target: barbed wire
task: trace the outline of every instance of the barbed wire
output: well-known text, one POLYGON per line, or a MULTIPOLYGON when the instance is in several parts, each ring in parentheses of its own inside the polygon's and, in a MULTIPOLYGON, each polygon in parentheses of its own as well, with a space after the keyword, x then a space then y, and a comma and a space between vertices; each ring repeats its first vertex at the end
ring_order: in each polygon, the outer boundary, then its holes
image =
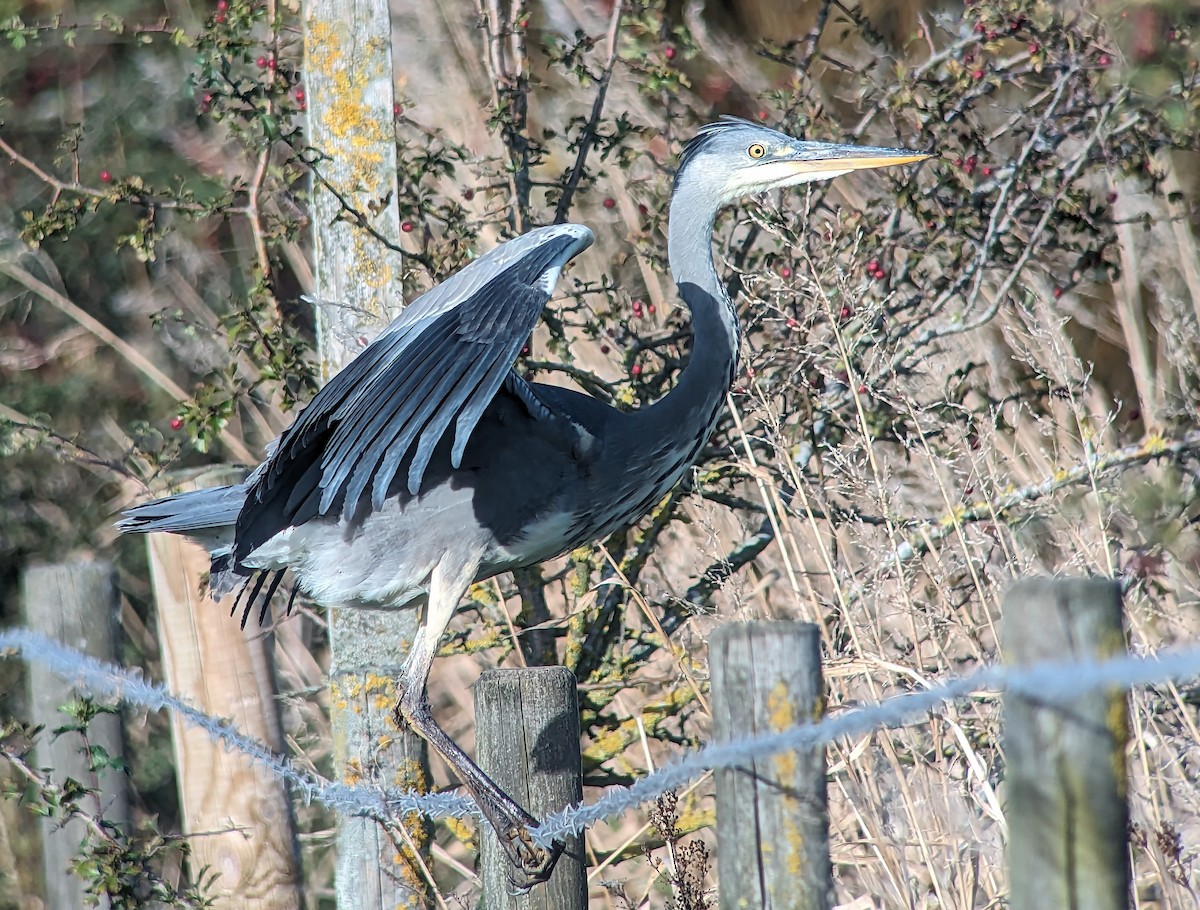
MULTIPOLYGON (((921 720, 951 701, 1006 692, 1049 701, 1078 697, 1101 689, 1117 690, 1200 677, 1200 646, 1144 656, 1126 655, 1102 661, 1053 662, 1023 667, 990 666, 973 674, 932 685, 921 691, 892 696, 878 703, 842 710, 817 722, 798 725, 780 732, 711 744, 686 755, 626 787, 613 787, 591 805, 568 807, 547 817, 531 834, 541 846, 625 812, 690 783, 710 770, 747 764, 780 752, 825 745, 842 737, 857 736, 921 720)), ((351 786, 331 781, 296 765, 224 722, 210 716, 142 675, 101 661, 26 629, 0 631, 0 650, 18 651, 26 660, 38 662, 90 695, 114 698, 152 710, 171 709, 227 747, 242 753, 292 785, 306 802, 317 801, 340 813, 386 819, 416 811, 432 818, 479 815, 473 801, 453 793, 425 794, 365 785, 351 786)))

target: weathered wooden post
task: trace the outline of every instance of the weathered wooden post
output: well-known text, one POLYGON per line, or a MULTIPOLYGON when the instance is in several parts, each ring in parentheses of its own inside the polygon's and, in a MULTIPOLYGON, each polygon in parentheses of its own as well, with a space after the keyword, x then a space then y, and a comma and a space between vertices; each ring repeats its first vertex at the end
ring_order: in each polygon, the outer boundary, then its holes
MULTIPOLYGON (((1010 910, 1039 910, 1051 907, 1067 910, 1124 910, 1129 906, 1130 882, 1125 762, 1127 703, 1123 692, 1113 690, 1065 698, 1047 694, 1008 694, 1004 700, 1010 910)), ((1019 666, 1050 662, 1102 660, 1124 651, 1120 585, 1102 578, 1059 579, 1037 578, 1017 582, 1004 598, 1002 644, 1007 664, 1019 666)))
MULTIPOLYGON (((826 910, 832 902, 832 875, 829 851, 825 748, 819 747, 778 754, 716 771, 718 866, 721 910, 748 910, 769 907, 778 910, 826 910)), ((820 662, 820 631, 814 624, 790 622, 727 623, 714 632, 709 647, 714 739, 719 742, 780 731, 801 723, 819 720, 824 713, 825 697, 820 662)))
MULTIPOLYGON (((117 604, 112 567, 106 562, 79 561, 70 563, 30 566, 23 574, 23 605, 26 625, 50 638, 103 661, 113 662, 117 604)), ((98 786, 97 799, 105 819, 120 824, 128 822, 127 788, 124 773, 109 769, 93 776, 82 738, 71 733, 53 738, 51 731, 68 723, 68 718, 57 709, 77 697, 72 686, 36 661, 30 661, 27 668, 33 722, 47 729, 34 745, 34 762, 39 767, 51 768, 55 780, 60 782, 69 777, 87 786, 98 786)), ((41 824, 47 910, 74 910, 85 905, 83 881, 69 871, 87 831, 83 822, 43 818, 41 824)), ((117 715, 103 714, 93 718, 87 729, 88 742, 120 760, 123 756, 120 720, 117 715)))
MULTIPOLYGON (((402 303, 402 258, 393 248, 400 236, 390 17, 387 0, 326 0, 304 3, 305 86, 309 103, 307 142, 321 154, 313 166, 311 215, 313 228, 319 353, 325 378, 332 376, 356 354, 364 337, 372 337, 402 303)), ((428 787, 423 740, 397 729, 390 716, 397 697, 395 682, 417 629, 417 611, 361 611, 332 609, 329 614, 330 662, 330 707, 336 777, 345 782, 424 790, 428 787)), ((424 885, 417 860, 372 819, 342 818, 338 830, 336 889, 340 909, 418 907, 425 904, 424 885)), ((414 820, 413 842, 423 844, 425 825, 414 820)))
MULTIPOLYGON (((519 670, 494 670, 483 673, 475 687, 478 765, 507 793, 537 818, 583 800, 578 702, 575 677, 566 667, 542 667, 519 670)), ((569 837, 562 855, 549 880, 524 894, 514 894, 508 879, 510 864, 490 826, 481 822, 484 899, 488 910, 586 910, 587 886, 581 836, 569 837)))
MULTIPOLYGON (((193 871, 206 868, 217 877, 208 892, 218 907, 242 910, 292 910, 303 905, 300 869, 294 822, 287 787, 268 769, 214 742, 207 732, 171 716, 184 832, 202 835, 191 839, 193 871)), ((212 716, 224 718, 244 734, 264 742, 279 753, 284 745, 275 688, 273 636, 259 628, 255 614, 243 628, 229 616, 229 602, 218 603, 205 594, 203 580, 210 567, 205 550, 179 535, 155 534, 147 536, 165 681, 170 689, 212 716)), ((184 486, 190 488, 237 482, 245 472, 218 468, 184 486)))

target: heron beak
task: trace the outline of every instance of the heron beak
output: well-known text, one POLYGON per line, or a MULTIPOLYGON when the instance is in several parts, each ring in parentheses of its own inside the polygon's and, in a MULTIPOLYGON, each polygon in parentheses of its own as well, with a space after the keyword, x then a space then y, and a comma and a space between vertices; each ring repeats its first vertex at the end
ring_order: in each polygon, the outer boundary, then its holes
POLYGON ((925 160, 933 156, 929 153, 903 149, 829 144, 816 149, 806 149, 799 158, 784 159, 793 176, 811 180, 840 175, 853 171, 901 165, 925 160))

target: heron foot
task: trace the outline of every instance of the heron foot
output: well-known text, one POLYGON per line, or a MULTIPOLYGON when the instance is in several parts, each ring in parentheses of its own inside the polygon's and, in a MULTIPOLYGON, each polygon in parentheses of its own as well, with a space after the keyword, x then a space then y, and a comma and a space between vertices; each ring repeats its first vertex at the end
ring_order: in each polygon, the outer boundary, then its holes
POLYGON ((562 843, 556 841, 548 848, 540 846, 534 840, 532 830, 538 827, 538 821, 494 783, 448 736, 433 720, 423 694, 412 689, 399 701, 393 713, 393 720, 401 730, 410 728, 423 737, 443 758, 458 775, 462 784, 472 796, 485 819, 495 833, 501 848, 511 863, 508 872, 509 882, 518 893, 524 893, 532 887, 549 879, 564 848, 562 843))
POLYGON ((557 840, 548 848, 541 847, 533 841, 530 824, 518 823, 501 828, 493 823, 501 847, 509 859, 508 879, 514 894, 524 894, 534 886, 548 880, 563 851, 563 844, 557 840))

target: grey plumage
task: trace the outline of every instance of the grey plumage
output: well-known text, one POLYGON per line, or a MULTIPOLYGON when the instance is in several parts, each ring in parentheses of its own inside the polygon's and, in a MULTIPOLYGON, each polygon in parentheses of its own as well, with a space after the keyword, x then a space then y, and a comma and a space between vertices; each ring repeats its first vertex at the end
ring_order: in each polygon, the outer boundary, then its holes
POLYGON ((592 243, 591 231, 575 224, 539 228, 494 249, 416 300, 317 395, 277 443, 264 463, 241 485, 176 496, 131 509, 119 526, 124 531, 166 531, 191 535, 211 549, 216 590, 242 579, 289 569, 301 589, 325 606, 397 608, 425 599, 425 619, 405 670, 399 713, 448 760, 499 833, 525 884, 545 879, 558 853, 533 850, 518 834, 536 822, 489 781, 431 719, 423 696, 430 664, 449 618, 471 582, 553 557, 636 520, 679 481, 711 434, 736 371, 740 333, 735 311, 717 276, 710 249, 714 219, 721 206, 747 193, 823 179, 853 170, 921 160, 920 152, 805 142, 745 121, 727 119, 701 128, 682 157, 671 202, 669 248, 670 269, 692 317, 693 349, 673 391, 648 408, 625 414, 577 392, 523 381, 511 368, 567 262, 592 243))

